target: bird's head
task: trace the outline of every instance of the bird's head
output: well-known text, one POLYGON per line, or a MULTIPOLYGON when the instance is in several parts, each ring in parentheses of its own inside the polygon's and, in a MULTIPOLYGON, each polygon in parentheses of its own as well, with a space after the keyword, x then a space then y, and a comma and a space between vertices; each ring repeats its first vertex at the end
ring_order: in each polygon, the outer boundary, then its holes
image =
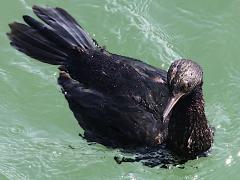
POLYGON ((168 71, 167 80, 171 93, 171 96, 165 109, 163 114, 163 118, 166 119, 166 118, 169 114, 173 108, 176 103, 177 103, 179 99, 193 91, 197 86, 202 84, 203 74, 203 72, 200 66, 196 63, 190 60, 182 59, 180 60, 174 61, 171 65, 168 71))

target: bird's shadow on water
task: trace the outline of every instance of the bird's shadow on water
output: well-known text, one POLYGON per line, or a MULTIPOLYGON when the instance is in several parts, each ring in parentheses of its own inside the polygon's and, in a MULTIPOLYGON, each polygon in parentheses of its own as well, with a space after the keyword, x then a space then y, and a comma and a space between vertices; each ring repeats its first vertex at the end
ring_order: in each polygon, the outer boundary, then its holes
MULTIPOLYGON (((156 147, 149 147, 132 149, 125 150, 127 149, 121 149, 120 151, 127 155, 122 156, 122 155, 118 156, 114 156, 114 160, 119 164, 126 163, 140 162, 144 165, 149 167, 152 168, 157 166, 161 168, 168 169, 175 167, 180 169, 184 169, 185 167, 185 163, 190 160, 195 160, 191 158, 181 157, 175 154, 168 149, 167 150, 166 144, 162 144, 156 147)), ((197 156, 195 159, 206 157, 209 155, 212 149, 209 149, 209 150, 197 156)), ((191 166, 192 168, 197 169, 199 168, 196 166, 191 166)))
POLYGON ((174 166, 180 168, 184 168, 184 163, 188 161, 175 155, 172 153, 167 149, 165 144, 163 144, 156 147, 150 147, 131 149, 121 149, 122 153, 131 155, 133 157, 115 156, 114 155, 114 159, 118 164, 136 162, 140 162, 144 165, 152 168, 158 166, 161 168, 164 168, 169 169, 169 168, 174 166))
MULTIPOLYGON (((118 155, 114 156, 114 159, 117 164, 130 163, 140 162, 140 163, 151 168, 158 166, 161 168, 169 169, 172 167, 177 167, 183 169, 184 167, 184 163, 188 161, 188 160, 179 157, 171 153, 166 147, 166 145, 162 144, 164 145, 160 145, 157 147, 143 147, 135 148, 119 149, 122 155, 118 155)), ((76 148, 71 145, 68 145, 68 148, 75 150, 76 148)), ((96 142, 88 142, 89 146, 90 145, 98 144, 96 142)))
MULTIPOLYGON (((114 159, 117 164, 138 162, 142 163, 142 164, 151 168, 158 166, 158 167, 166 169, 170 169, 172 167, 176 167, 182 169, 186 168, 185 167, 184 165, 189 159, 181 157, 180 157, 173 153, 168 149, 167 150, 166 144, 161 144, 161 145, 154 147, 144 147, 130 148, 132 147, 124 148, 119 148, 107 145, 105 145, 109 148, 114 149, 119 149, 122 155, 118 155, 114 156, 114 159)), ((88 139, 83 135, 79 134, 80 137, 87 141, 89 145, 93 145, 98 144, 97 141, 93 141, 89 139, 88 139)), ((196 158, 203 157, 207 157, 210 150, 207 152, 203 153, 196 158)), ((68 148, 72 149, 76 149, 76 148, 68 144, 68 148)), ((199 167, 195 167, 193 168, 197 168, 199 167)))

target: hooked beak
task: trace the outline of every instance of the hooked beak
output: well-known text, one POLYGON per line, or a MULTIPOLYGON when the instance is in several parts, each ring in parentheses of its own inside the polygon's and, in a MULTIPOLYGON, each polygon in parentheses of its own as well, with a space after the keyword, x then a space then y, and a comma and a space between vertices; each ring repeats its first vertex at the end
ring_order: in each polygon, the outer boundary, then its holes
POLYGON ((165 121, 167 117, 175 105, 184 94, 185 93, 180 93, 176 94, 171 97, 170 98, 165 109, 163 113, 163 121, 165 121))

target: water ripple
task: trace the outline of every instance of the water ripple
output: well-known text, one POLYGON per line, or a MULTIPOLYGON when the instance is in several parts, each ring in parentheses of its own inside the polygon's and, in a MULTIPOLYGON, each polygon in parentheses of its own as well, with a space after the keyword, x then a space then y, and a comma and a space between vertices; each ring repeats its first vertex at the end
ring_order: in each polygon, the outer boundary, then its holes
MULTIPOLYGON (((156 50, 158 51, 153 53, 155 54, 154 59, 159 59, 168 65, 170 64, 172 60, 178 59, 182 57, 173 50, 173 45, 170 44, 168 40, 170 38, 167 33, 163 31, 159 25, 155 22, 153 22, 153 20, 149 15, 149 5, 150 5, 152 1, 150 0, 138 0, 128 1, 110 0, 106 0, 107 4, 106 2, 105 9, 109 12, 115 14, 115 13, 119 13, 127 18, 129 22, 128 26, 137 28, 141 33, 143 39, 140 40, 144 42, 149 41, 150 41, 149 44, 154 45, 154 48, 158 49, 156 50)), ((117 29, 116 33, 120 39, 121 37, 121 29, 117 29)), ((141 48, 145 48, 147 47, 143 47, 141 48)))
MULTIPOLYGON (((92 29, 96 29, 103 24, 103 30, 100 37, 107 37, 112 32, 118 43, 129 53, 149 59, 149 63, 167 65, 173 60, 181 57, 175 50, 174 39, 183 38, 187 41, 192 40, 185 46, 195 55, 190 46, 195 46, 197 38, 206 41, 214 41, 216 45, 212 46, 210 42, 206 47, 206 53, 210 55, 206 60, 206 64, 216 63, 227 68, 221 71, 215 67, 212 73, 219 73, 224 74, 217 80, 213 81, 209 88, 214 94, 208 99, 207 114, 210 121, 216 128, 215 140, 213 145, 213 149, 210 156, 187 162, 184 169, 174 168, 166 171, 158 168, 147 168, 138 163, 133 163, 118 165, 113 161, 113 156, 120 153, 97 144, 92 146, 77 136, 77 132, 66 131, 67 128, 72 129, 67 123, 63 125, 60 121, 65 112, 58 114, 59 107, 68 112, 67 104, 55 100, 59 97, 54 94, 56 88, 49 89, 50 84, 56 84, 56 74, 53 74, 55 68, 33 61, 9 47, 8 42, 5 36, 6 26, 9 22, 19 17, 25 11, 30 12, 32 0, 18 0, 14 7, 13 2, 7 1, 3 4, 17 9, 9 13, 2 11, 7 18, 1 22, 2 28, 0 35, 2 41, 0 74, 1 78, 0 130, 1 134, 0 139, 0 179, 82 179, 178 179, 211 179, 238 178, 240 157, 240 130, 240 117, 239 104, 240 76, 237 47, 239 40, 237 35, 239 27, 239 0, 228 1, 225 5, 231 5, 231 9, 220 2, 216 7, 217 0, 211 3, 212 9, 200 1, 189 6, 185 3, 178 1, 134 0, 130 1, 124 0, 108 0, 102 1, 90 0, 86 2, 72 1, 74 5, 70 5, 69 9, 79 11, 82 16, 86 13, 86 20, 89 26, 93 24, 92 29), (175 24, 195 26, 187 32, 193 34, 184 36, 178 35, 187 28, 179 29, 176 25, 175 38, 163 28, 175 24), (175 18, 166 18, 156 14, 161 11, 175 18), (219 58, 213 62, 215 56, 220 56, 225 53, 229 55, 224 58, 219 58), (155 13, 151 13, 154 4, 158 6, 155 13), (45 102, 46 97, 48 101, 56 102, 56 106, 45 102), (49 114, 44 122, 42 114, 49 114), (39 92, 35 90, 32 84, 36 85, 39 92), (50 118, 57 121, 47 122, 50 118), (166 24, 161 24, 162 17, 166 24), (54 123, 60 123, 56 128, 54 123), (47 96, 38 96, 45 93, 47 96), (215 34, 219 38, 214 39, 215 34)), ((49 5, 55 4, 62 7, 68 7, 69 3, 63 0, 58 2, 50 0, 49 5)), ((178 53, 184 52, 182 46, 178 53)), ((37 3, 44 4, 46 0, 37 3)), ((198 46, 202 48, 202 43, 198 46)))
POLYGON ((0 173, 11 179, 28 179, 28 177, 43 178, 51 178, 58 175, 68 174, 74 171, 77 172, 81 168, 88 167, 99 162, 103 161, 97 157, 101 157, 101 150, 97 148, 89 149, 89 146, 83 145, 79 146, 79 140, 70 142, 58 139, 47 138, 40 138, 36 136, 36 129, 33 134, 30 130, 25 130, 22 126, 17 125, 17 126, 9 128, 8 132, 2 135, 0 145, 1 152, 0 156, 1 162, 0 169, 0 173), (68 144, 75 146, 75 149, 68 148, 68 144))
POLYGON ((56 77, 56 73, 52 73, 51 76, 52 76, 51 78, 50 76, 46 75, 48 74, 47 71, 49 69, 53 70, 52 69, 52 67, 50 67, 41 63, 41 64, 38 62, 34 62, 24 55, 17 52, 21 58, 20 60, 18 59, 17 61, 13 61, 11 64, 15 66, 16 69, 22 69, 24 73, 25 72, 28 72, 32 74, 34 74, 38 76, 44 80, 49 82, 50 83, 55 83, 55 79, 53 78, 52 77, 56 77), (37 63, 37 65, 33 66, 33 63, 37 63), (21 60, 22 59, 24 60, 21 60))
POLYGON ((32 9, 31 6, 29 6, 27 2, 24 0, 19 0, 25 8, 31 10, 32 9))

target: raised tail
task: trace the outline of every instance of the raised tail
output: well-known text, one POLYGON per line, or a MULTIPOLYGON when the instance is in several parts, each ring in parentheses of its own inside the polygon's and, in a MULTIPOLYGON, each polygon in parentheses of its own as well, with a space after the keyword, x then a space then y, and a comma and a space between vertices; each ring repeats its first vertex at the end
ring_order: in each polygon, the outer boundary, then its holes
POLYGON ((67 64, 71 56, 74 51, 86 52, 90 49, 96 49, 98 46, 95 40, 92 39, 86 31, 77 23, 75 19, 71 16, 64 10, 60 8, 45 8, 37 6, 33 6, 33 11, 40 19, 46 23, 44 24, 40 22, 29 16, 22 16, 26 24, 15 22, 9 25, 11 30, 7 35, 11 41, 10 44, 18 50, 26 54, 31 57, 43 62, 50 64, 58 65, 62 65, 67 64))

